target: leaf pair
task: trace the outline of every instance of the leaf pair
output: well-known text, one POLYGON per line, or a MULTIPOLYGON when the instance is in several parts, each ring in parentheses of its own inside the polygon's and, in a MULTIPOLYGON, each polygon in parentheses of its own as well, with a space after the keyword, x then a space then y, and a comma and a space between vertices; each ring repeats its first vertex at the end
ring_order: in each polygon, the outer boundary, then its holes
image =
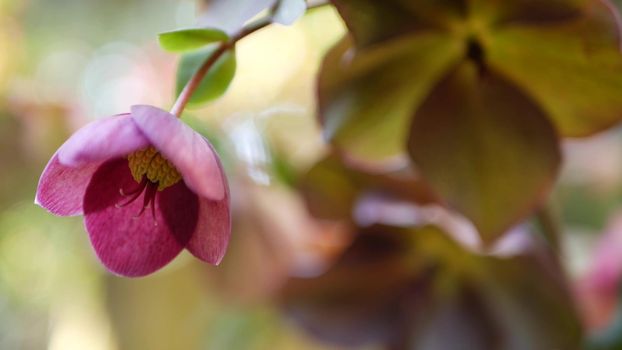
MULTIPOLYGON (((272 18, 273 22, 289 25, 296 21, 306 11, 306 4, 304 0, 271 0, 253 1, 243 0, 239 1, 219 0, 211 0, 209 4, 208 12, 200 21, 203 28, 194 28, 178 30, 163 33, 159 35, 159 41, 161 46, 168 51, 183 53, 177 73, 176 82, 176 96, 178 96, 189 81, 199 69, 217 50, 216 45, 225 43, 230 40, 229 35, 237 33, 249 19, 267 7, 274 7, 274 12, 272 18)), ((198 105, 216 99, 224 94, 235 76, 236 66, 235 52, 232 48, 221 55, 201 82, 189 101, 190 105, 198 105)))
MULTIPOLYGON (((217 44, 229 41, 229 36, 221 30, 205 28, 192 28, 163 33, 159 35, 160 46, 169 51, 182 53, 177 71, 176 82, 176 96, 178 96, 189 81, 199 69, 218 49, 217 44)), ((236 69, 235 50, 227 50, 217 60, 203 79, 189 101, 189 105, 194 106, 216 99, 224 94, 234 77, 236 69)))
POLYGON ((344 39, 326 56, 319 79, 319 115, 327 138, 338 148, 355 157, 374 161, 383 160, 407 153, 429 185, 450 206, 460 211, 473 221, 485 241, 491 242, 538 207, 550 191, 560 164, 559 136, 581 136, 593 134, 618 122, 622 117, 622 56, 619 51, 620 32, 612 6, 605 0, 504 0, 393 0, 382 2, 367 0, 333 0, 350 31, 351 39, 344 39))

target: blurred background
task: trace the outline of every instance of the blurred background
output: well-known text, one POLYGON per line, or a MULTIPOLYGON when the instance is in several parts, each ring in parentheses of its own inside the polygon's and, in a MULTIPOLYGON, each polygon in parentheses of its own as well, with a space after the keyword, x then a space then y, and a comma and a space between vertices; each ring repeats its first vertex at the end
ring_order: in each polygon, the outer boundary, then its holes
MULTIPOLYGON (((319 329, 307 333, 282 312, 282 286, 289 285, 288 276, 310 277, 325 271, 353 240, 342 222, 314 219, 307 211, 297 185, 299 176, 328 153, 315 120, 315 76, 324 53, 345 33, 344 26, 330 7, 312 11, 291 27, 274 25, 238 43, 238 71, 225 96, 201 109, 190 109, 185 120, 212 140, 221 154, 231 180, 234 216, 233 242, 220 267, 204 265, 184 252, 171 264, 147 278, 129 279, 112 276, 99 264, 82 226, 82 218, 58 218, 32 203, 38 178, 50 156, 74 130, 93 120, 126 111, 134 104, 149 104, 167 109, 172 105, 177 56, 162 51, 157 44, 157 33, 195 25, 197 6, 194 0, 27 0, 0 0, 0 349, 100 350, 133 349, 341 349, 343 345, 329 345, 319 329)), ((565 142, 565 167, 553 199, 564 222, 560 263, 569 276, 571 294, 586 332, 602 337, 617 335, 617 286, 622 270, 622 159, 622 130, 618 128, 592 138, 565 142)), ((357 346, 364 349, 384 348, 373 342, 357 346)), ((452 322, 440 324, 453 334, 452 322)), ((340 315, 326 322, 338 324, 340 315)), ((332 344, 350 343, 342 338, 332 344)))

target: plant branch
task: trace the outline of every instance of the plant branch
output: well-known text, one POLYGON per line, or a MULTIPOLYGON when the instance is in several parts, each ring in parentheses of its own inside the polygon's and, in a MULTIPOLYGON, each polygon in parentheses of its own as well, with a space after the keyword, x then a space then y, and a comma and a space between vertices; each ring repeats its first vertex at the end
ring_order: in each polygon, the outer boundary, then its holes
POLYGON ((215 52, 203 63, 192 77, 187 83, 177 99, 171 110, 171 114, 180 117, 187 104, 195 91, 205 76, 222 55, 232 48, 234 48, 237 42, 247 36, 271 24, 271 17, 260 19, 243 28, 240 32, 232 37, 227 41, 221 42, 215 52))
MULTIPOLYGON (((221 42, 214 53, 202 64, 192 77, 186 84, 175 102, 171 110, 171 114, 180 117, 190 99, 208 72, 223 54, 235 47, 238 41, 255 32, 271 24, 272 22, 272 16, 270 15, 255 21, 247 25, 238 33, 226 41, 221 42)), ((308 4, 307 11, 331 4, 329 2, 314 2, 308 4)))

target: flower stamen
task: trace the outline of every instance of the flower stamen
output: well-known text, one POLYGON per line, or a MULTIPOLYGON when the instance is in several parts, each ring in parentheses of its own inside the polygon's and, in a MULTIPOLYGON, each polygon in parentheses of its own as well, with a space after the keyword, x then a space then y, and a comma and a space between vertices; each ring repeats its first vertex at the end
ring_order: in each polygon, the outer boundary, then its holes
POLYGON ((128 158, 129 167, 133 178, 138 182, 145 176, 150 181, 157 184, 157 189, 160 191, 175 184, 181 180, 181 175, 174 166, 174 165, 162 156, 152 145, 148 147, 131 153, 128 158))
POLYGON ((123 203, 119 203, 115 204, 116 209, 117 208, 122 208, 130 204, 136 200, 142 193, 147 186, 148 184, 148 180, 146 177, 139 183, 138 187, 126 193, 122 188, 119 189, 119 193, 123 196, 126 197, 131 196, 127 201, 123 203))

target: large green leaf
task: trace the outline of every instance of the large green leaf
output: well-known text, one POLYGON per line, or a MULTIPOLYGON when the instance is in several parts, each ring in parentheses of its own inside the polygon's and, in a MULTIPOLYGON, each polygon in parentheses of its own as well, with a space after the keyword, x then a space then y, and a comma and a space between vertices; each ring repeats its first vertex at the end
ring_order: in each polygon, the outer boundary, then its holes
POLYGON ((582 9, 590 0, 507 0, 501 1, 479 0, 472 0, 469 5, 469 11, 472 16, 485 20, 489 24, 495 25, 535 23, 543 23, 548 22, 561 21, 574 18, 580 15, 582 9))
POLYGON ((620 34, 613 14, 603 1, 591 0, 580 19, 552 25, 512 26, 504 27, 493 33, 486 42, 487 58, 490 64, 512 80, 539 102, 548 113, 563 136, 585 136, 609 127, 622 119, 622 56, 619 50, 620 34))
POLYGON ((466 4, 464 0, 421 0, 417 1, 407 0, 387 0, 383 1, 371 0, 331 0, 353 36, 357 45, 361 47, 368 46, 409 33, 430 29, 448 28, 454 22, 465 15, 466 4))
POLYGON ((516 88, 490 71, 480 71, 473 63, 463 63, 436 87, 418 111, 413 121, 409 145, 410 154, 423 176, 437 193, 450 205, 472 220, 485 241, 491 242, 535 209, 548 193, 555 179, 560 161, 560 156, 555 132, 542 110, 516 88))
POLYGON ((405 147, 412 112, 451 65, 455 63, 462 55, 463 45, 442 34, 430 33, 410 35, 372 49, 362 50, 351 56, 354 52, 346 38, 340 43, 326 56, 319 79, 319 112, 324 129, 325 137, 357 159, 379 160, 403 154, 405 147))
POLYGON ((228 40, 227 34, 222 31, 217 29, 197 28, 172 31, 159 34, 159 44, 166 50, 174 52, 182 52, 197 49, 212 43, 228 40))
MULTIPOLYGON (((189 105, 197 105, 217 98, 224 94, 232 80, 235 74, 236 66, 235 51, 227 51, 218 59, 205 76, 189 101, 189 105)), ((214 47, 204 49, 183 55, 179 63, 176 82, 176 93, 178 96, 187 83, 200 67, 216 50, 214 47)))

